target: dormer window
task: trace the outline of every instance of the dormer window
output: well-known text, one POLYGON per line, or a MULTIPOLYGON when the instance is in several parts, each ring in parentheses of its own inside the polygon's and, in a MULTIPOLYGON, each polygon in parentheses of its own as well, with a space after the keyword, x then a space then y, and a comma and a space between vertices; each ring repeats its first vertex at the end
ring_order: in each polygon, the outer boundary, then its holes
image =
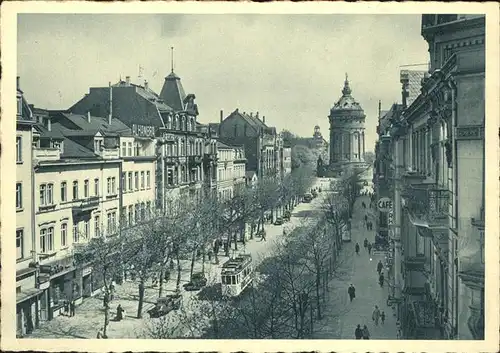
POLYGON ((18 115, 22 115, 22 97, 18 97, 17 100, 17 113, 18 115))

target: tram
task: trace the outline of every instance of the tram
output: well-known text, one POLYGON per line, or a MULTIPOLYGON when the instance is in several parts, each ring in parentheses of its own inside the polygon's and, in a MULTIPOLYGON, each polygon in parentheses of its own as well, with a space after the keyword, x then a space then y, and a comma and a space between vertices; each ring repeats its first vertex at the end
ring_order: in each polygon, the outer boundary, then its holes
POLYGON ((222 290, 222 295, 229 297, 238 297, 248 285, 252 282, 253 268, 251 255, 247 254, 239 254, 237 257, 230 259, 224 263, 221 270, 222 290))

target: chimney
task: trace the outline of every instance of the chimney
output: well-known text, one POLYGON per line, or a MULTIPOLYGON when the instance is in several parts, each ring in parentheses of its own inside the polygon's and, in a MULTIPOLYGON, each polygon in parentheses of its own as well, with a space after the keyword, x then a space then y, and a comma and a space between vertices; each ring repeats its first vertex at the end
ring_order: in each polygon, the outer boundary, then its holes
POLYGON ((148 82, 146 79, 144 82, 144 86, 145 90, 148 90, 148 82))
POLYGON ((90 123, 91 122, 91 118, 90 111, 88 111, 87 114, 87 122, 90 123))
POLYGON ((250 117, 253 117, 253 112, 250 112, 250 117))
POLYGON ((17 76, 16 79, 16 87, 19 91, 20 89, 20 76, 17 76))
POLYGON ((47 119, 47 130, 50 131, 51 131, 51 119, 49 116, 47 119))
POLYGON ((379 120, 381 117, 381 100, 379 100, 378 109, 379 120))
POLYGON ((258 120, 259 116, 259 112, 256 112, 256 117, 258 120))
POLYGON ((223 110, 220 110, 220 123, 224 122, 223 121, 223 110))
POLYGON ((239 113, 239 108, 236 108, 235 112, 238 113, 239 113))
MULTIPOLYGON (((108 121, 108 125, 111 125, 112 115, 112 89, 111 82, 109 82, 109 112, 108 121)), ((129 77, 128 78, 129 80, 129 77)))
POLYGON ((126 76, 126 85, 129 86, 130 84, 130 76, 126 76))
POLYGON ((264 117, 263 115, 262 120, 265 125, 265 116, 264 117))

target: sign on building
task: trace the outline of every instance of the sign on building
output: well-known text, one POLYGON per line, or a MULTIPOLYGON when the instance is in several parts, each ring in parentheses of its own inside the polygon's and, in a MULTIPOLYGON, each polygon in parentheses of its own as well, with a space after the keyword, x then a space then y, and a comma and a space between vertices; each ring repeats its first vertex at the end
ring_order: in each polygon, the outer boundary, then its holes
POLYGON ((377 205, 380 212, 384 212, 385 213, 391 211, 392 211, 393 205, 393 203, 391 199, 387 197, 383 197, 378 200, 377 205))
POLYGON ((153 126, 148 126, 142 125, 132 124, 132 132, 134 136, 147 137, 155 138, 155 127, 153 126))

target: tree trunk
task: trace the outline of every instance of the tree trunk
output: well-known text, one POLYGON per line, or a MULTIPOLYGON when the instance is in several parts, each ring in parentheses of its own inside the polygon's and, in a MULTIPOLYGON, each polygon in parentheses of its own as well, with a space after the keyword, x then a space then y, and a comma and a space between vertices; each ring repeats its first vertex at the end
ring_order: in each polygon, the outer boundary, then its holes
POLYGON ((179 293, 180 291, 181 273, 181 268, 179 254, 177 250, 176 254, 177 270, 177 271, 176 292, 179 293))
POLYGON ((202 273, 205 274, 205 269, 206 253, 205 249, 204 247, 202 254, 202 273))
POLYGON ((320 300, 321 296, 320 295, 321 277, 321 276, 320 272, 317 272, 316 277, 316 294, 317 312, 317 316, 318 320, 321 320, 320 300))
POLYGON ((235 251, 239 250, 238 249, 237 241, 238 233, 239 232, 233 232, 233 239, 235 247, 235 251))
POLYGON ((159 286, 158 297, 162 297, 163 290, 163 286, 164 280, 165 270, 163 264, 161 266, 159 277, 160 275, 159 282, 159 286))
POLYGON ((104 315, 103 335, 104 338, 107 338, 107 328, 109 324, 109 317, 110 311, 109 304, 107 304, 105 308, 104 315))
POLYGON ((144 287, 144 278, 141 278, 141 280, 139 284, 139 300, 138 304, 137 317, 138 319, 142 318, 142 312, 144 297, 145 288, 144 287))
POLYGON ((190 269, 190 281, 192 280, 192 276, 193 276, 195 262, 196 258, 196 254, 197 248, 194 248, 192 254, 190 269))

